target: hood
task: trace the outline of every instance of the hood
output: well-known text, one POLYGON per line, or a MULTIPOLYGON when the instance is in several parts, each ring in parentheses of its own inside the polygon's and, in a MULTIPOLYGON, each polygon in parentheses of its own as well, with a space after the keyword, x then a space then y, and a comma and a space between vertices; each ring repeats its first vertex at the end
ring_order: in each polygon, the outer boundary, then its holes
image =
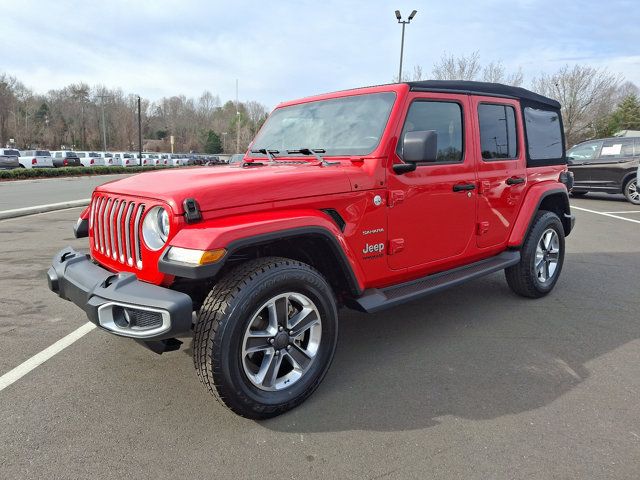
POLYGON ((95 190, 100 192, 127 195, 161 200, 169 204, 175 214, 183 214, 183 201, 187 198, 195 198, 203 212, 221 209, 276 201, 347 192, 351 191, 351 184, 347 175, 340 165, 323 167, 313 163, 298 164, 268 165, 243 168, 234 166, 212 167, 199 167, 146 172, 102 185, 95 190))

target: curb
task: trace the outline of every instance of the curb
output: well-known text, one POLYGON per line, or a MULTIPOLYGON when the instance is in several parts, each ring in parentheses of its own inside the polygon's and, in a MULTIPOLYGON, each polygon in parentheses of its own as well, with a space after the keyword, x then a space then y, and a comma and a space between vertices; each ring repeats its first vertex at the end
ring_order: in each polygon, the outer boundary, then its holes
POLYGON ((87 199, 75 200, 51 204, 33 206, 24 208, 0 211, 0 220, 14 218, 59 210, 87 206, 90 202, 90 198, 87 199))

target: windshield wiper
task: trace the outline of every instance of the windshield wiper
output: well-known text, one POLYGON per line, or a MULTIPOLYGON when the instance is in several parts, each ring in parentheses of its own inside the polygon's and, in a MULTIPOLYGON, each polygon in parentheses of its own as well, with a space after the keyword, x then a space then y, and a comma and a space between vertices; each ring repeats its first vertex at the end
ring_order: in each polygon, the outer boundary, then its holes
POLYGON ((287 150, 287 154, 295 154, 312 155, 320 162, 322 166, 326 166, 333 165, 340 162, 328 162, 325 158, 319 154, 327 152, 325 149, 318 149, 302 148, 295 150, 287 150))
POLYGON ((278 154, 280 150, 272 150, 264 148, 260 149, 251 150, 251 153, 260 153, 266 155, 269 160, 275 163, 276 159, 276 158, 274 154, 278 154))

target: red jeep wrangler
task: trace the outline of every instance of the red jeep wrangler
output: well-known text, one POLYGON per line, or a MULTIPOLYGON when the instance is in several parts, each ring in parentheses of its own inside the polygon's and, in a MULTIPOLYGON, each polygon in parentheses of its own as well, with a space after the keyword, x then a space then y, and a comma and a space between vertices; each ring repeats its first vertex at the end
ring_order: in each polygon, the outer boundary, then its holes
POLYGON ((457 285, 474 278, 504 269, 509 286, 520 295, 535 298, 548 294, 556 284, 563 265, 565 238, 574 226, 567 195, 573 179, 567 171, 560 104, 521 88, 477 82, 426 81, 377 86, 322 95, 279 105, 260 130, 241 164, 146 173, 98 187, 75 227, 77 237, 89 236, 89 255, 66 248, 57 254, 48 273, 49 289, 82 308, 94 324, 111 333, 135 339, 158 353, 179 348, 177 337, 192 333, 195 368, 206 388, 234 412, 249 418, 273 417, 302 403, 318 386, 329 368, 336 346, 340 305, 372 313, 457 285))

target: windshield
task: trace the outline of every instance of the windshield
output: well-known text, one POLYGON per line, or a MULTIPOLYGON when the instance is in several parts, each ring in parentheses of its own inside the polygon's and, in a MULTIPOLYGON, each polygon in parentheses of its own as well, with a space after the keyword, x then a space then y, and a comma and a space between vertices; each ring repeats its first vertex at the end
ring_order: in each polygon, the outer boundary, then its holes
POLYGON ((302 148, 324 149, 327 155, 366 155, 371 153, 377 146, 383 133, 395 99, 395 93, 391 92, 350 96, 305 103, 277 109, 270 116, 256 138, 252 146, 252 150, 266 149, 277 150, 283 154, 288 150, 298 150, 302 148))

